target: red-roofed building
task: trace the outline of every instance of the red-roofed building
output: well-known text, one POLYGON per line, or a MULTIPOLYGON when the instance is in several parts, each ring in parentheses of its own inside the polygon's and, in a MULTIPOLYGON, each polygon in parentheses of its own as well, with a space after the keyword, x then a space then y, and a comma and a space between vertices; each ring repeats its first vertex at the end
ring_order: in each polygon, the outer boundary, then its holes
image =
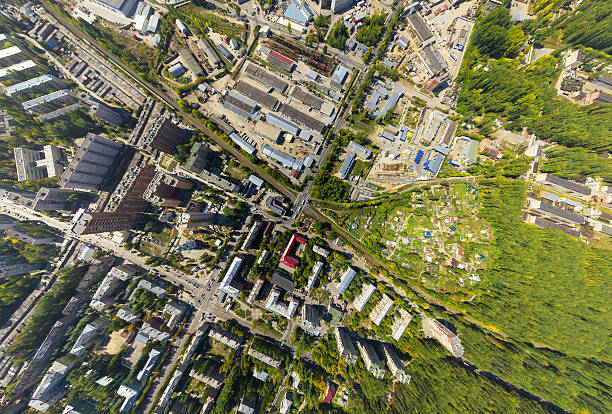
POLYGON ((282 253, 280 260, 280 262, 289 268, 295 270, 299 263, 299 259, 293 255, 294 250, 296 243, 302 244, 306 244, 307 240, 304 238, 294 233, 291 237, 288 243, 282 253))
POLYGON ((270 51, 268 55, 268 62, 281 69, 287 72, 292 72, 295 67, 295 62, 283 55, 275 51, 270 51))
POLYGON ((336 385, 332 383, 331 382, 328 386, 327 392, 323 402, 326 403, 330 404, 336 392, 336 385))

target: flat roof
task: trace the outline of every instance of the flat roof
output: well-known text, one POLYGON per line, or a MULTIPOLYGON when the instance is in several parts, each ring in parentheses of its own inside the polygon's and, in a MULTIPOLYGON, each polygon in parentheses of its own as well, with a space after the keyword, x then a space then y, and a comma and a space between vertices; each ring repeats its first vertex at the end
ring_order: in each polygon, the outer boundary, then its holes
POLYGON ((301 111, 289 105, 282 104, 280 110, 281 114, 282 113, 292 120, 316 132, 321 133, 324 131, 326 125, 322 122, 310 116, 305 114, 301 111))
POLYGON ((248 76, 264 84, 277 90, 282 93, 288 88, 288 83, 282 80, 268 71, 254 64, 249 63, 246 67, 245 72, 248 76))
POLYGON ((584 195, 591 195, 591 189, 587 187, 577 183, 551 174, 547 174, 545 180, 550 183, 567 189, 584 195))
POLYGON ((239 92, 243 95, 251 99, 256 102, 261 104, 271 109, 276 110, 278 105, 278 101, 275 97, 260 89, 254 86, 247 82, 241 80, 235 85, 234 89, 239 92))
POLYGON ((584 224, 586 220, 583 216, 576 214, 547 203, 541 202, 538 209, 542 212, 547 213, 562 219, 578 224, 584 224))
POLYGON ((408 14, 407 19, 416 34, 419 38, 422 43, 434 36, 428 27, 419 14, 416 12, 414 13, 408 14))
POLYGON ((266 118, 267 122, 280 128, 293 135, 298 135, 299 127, 295 124, 289 121, 288 121, 274 113, 267 113, 266 118))
POLYGON ((31 68, 36 66, 35 62, 31 60, 27 60, 12 65, 5 68, 0 69, 0 78, 5 77, 8 73, 13 72, 17 72, 31 68))
POLYGON ((319 98, 312 94, 305 91, 299 87, 296 87, 292 92, 291 96, 295 98, 304 104, 310 107, 315 109, 320 110, 325 102, 323 99, 319 98))

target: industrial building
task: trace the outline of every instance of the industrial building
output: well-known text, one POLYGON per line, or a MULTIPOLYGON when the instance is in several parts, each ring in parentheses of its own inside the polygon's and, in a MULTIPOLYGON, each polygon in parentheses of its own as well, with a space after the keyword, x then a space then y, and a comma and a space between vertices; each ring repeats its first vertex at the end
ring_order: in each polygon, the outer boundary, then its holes
POLYGON ((288 88, 288 83, 282 80, 265 69, 251 63, 248 63, 244 72, 250 77, 269 87, 274 89, 283 94, 288 88))
POLYGON ((64 171, 59 181, 60 186, 66 188, 89 190, 99 190, 104 182, 107 178, 123 147, 121 144, 94 134, 89 133, 75 152, 75 156, 64 171))
POLYGON ((433 35, 431 31, 418 12, 416 11, 407 15, 407 20, 416 35, 421 43, 422 44, 427 42, 433 39, 433 35))
POLYGON ((552 204, 538 200, 530 200, 530 208, 535 210, 545 215, 551 216, 557 219, 571 224, 575 224, 582 225, 586 223, 586 219, 582 216, 561 208, 557 207, 552 204))
POLYGON ((180 49, 178 53, 180 58, 191 73, 195 78, 206 75, 201 66, 187 47, 180 49))
POLYGON ((206 38, 202 38, 198 40, 197 45, 207 57, 208 61, 213 68, 219 68, 223 63, 217 52, 206 38))
POLYGON ((272 64, 283 71, 290 73, 295 69, 296 65, 294 61, 283 55, 273 50, 268 53, 267 59, 268 63, 272 64))
POLYGON ((552 174, 546 174, 543 178, 543 183, 580 196, 591 196, 591 189, 585 186, 569 180, 558 177, 552 174))
POLYGON ((253 86, 249 83, 241 80, 234 85, 234 90, 260 104, 274 111, 278 110, 279 102, 275 97, 260 89, 253 86))
POLYGON ((346 149, 355 153, 356 155, 365 160, 369 159, 372 154, 372 151, 365 147, 351 140, 347 146, 346 149))
POLYGON ((83 6, 93 14, 105 20, 122 25, 130 23, 138 4, 138 0, 89 0, 85 1, 81 1, 79 4, 83 6))
POLYGON ((346 179, 351 172, 354 166, 355 162, 355 154, 351 152, 347 154, 338 172, 339 175, 341 179, 346 179))
POLYGON ((291 0, 285 11, 283 15, 285 18, 302 26, 306 26, 309 22, 313 20, 314 14, 307 2, 304 0, 291 0))
POLYGON ((345 66, 341 65, 338 65, 338 66, 333 73, 331 77, 331 81, 330 82, 332 87, 341 90, 348 76, 348 70, 345 66))

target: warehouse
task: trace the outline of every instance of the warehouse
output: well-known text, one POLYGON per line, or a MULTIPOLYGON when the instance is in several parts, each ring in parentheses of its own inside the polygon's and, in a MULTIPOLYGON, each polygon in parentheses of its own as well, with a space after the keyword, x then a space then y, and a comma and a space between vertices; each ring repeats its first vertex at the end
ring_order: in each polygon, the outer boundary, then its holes
POLYGON ((286 91, 289 85, 284 81, 268 72, 268 71, 253 64, 248 64, 244 72, 250 77, 282 93, 286 91))
POLYGON ((182 60, 191 73, 196 77, 204 76, 205 72, 204 71, 191 52, 188 48, 184 48, 179 51, 179 55, 182 60))
POLYGON ((325 124, 314 118, 291 106, 285 104, 281 104, 280 112, 287 116, 290 119, 320 134, 322 134, 325 129, 325 124))
POLYGON ((277 99, 273 96, 255 87, 248 83, 243 81, 239 81, 235 86, 234 89, 243 95, 264 106, 273 110, 277 109, 279 103, 277 99))

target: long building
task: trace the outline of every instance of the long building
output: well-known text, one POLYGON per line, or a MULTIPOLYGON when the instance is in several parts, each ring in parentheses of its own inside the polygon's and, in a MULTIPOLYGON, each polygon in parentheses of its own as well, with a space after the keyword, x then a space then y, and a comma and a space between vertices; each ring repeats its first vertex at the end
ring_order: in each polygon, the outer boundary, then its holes
POLYGON ((372 311, 369 316, 372 321, 375 325, 380 326, 381 322, 393 305, 393 301, 388 295, 384 294, 381 300, 372 311))
POLYGON ((406 385, 410 383, 411 377, 410 375, 404 366, 401 360, 395 352, 391 345, 386 343, 382 343, 381 345, 386 361, 386 363, 393 376, 398 380, 406 385))
POLYGON ((204 76, 205 73, 201 66, 197 61, 189 49, 185 47, 178 52, 181 59, 192 74, 193 76, 197 77, 204 76))
POLYGON ((376 288, 373 284, 369 283, 363 286, 361 294, 355 299, 354 304, 355 309, 359 312, 361 312, 366 304, 369 300, 376 288))
POLYGON ((338 351, 340 355, 347 363, 352 364, 356 363, 358 357, 353 342, 347 329, 343 327, 336 327, 334 332, 337 345, 338 351))
POLYGON ((585 217, 566 210, 555 206, 546 202, 538 200, 530 201, 530 207, 541 213, 545 215, 551 216, 562 221, 572 224, 582 225, 586 223, 585 217))
POLYGON ((137 213, 129 212, 90 212, 81 210, 75 217, 76 221, 72 228, 72 232, 79 235, 99 233, 130 230, 137 224, 139 217, 137 213))
POLYGON ((223 62, 217 53, 215 49, 209 42, 206 38, 201 38, 197 43, 197 45, 203 52, 206 56, 210 64, 213 68, 217 68, 221 66, 223 62))
POLYGON ((544 183, 557 188, 576 194, 580 196, 587 196, 591 195, 591 189, 585 186, 569 180, 558 177, 552 174, 546 174, 543 181, 544 183))
POLYGON ((106 179, 120 153, 123 145, 108 139, 89 133, 77 150, 74 157, 64 172, 59 181, 59 185, 66 188, 90 190, 99 190, 106 179))
POLYGON ((239 257, 235 257, 230 266, 220 285, 219 286, 219 290, 231 296, 237 296, 240 291, 242 287, 238 280, 235 280, 237 275, 239 272, 243 259, 239 257))
POLYGON ((460 357, 464 354, 464 349, 457 335, 451 331, 439 321, 435 319, 430 319, 426 317, 422 317, 422 326, 426 337, 432 337, 436 339, 456 357, 460 357))
POLYGON ((87 10, 105 20, 118 24, 126 24, 130 22, 132 16, 133 16, 138 4, 138 0, 87 0, 86 5, 87 10))
POLYGON ((338 287, 338 290, 340 294, 344 294, 348 287, 351 283, 357 274, 357 272, 354 268, 349 266, 342 277, 341 281, 338 287))
POLYGON ((357 341, 357 346, 365 365, 367 370, 376 378, 383 379, 385 374, 385 370, 371 342, 367 339, 362 339, 357 341))

